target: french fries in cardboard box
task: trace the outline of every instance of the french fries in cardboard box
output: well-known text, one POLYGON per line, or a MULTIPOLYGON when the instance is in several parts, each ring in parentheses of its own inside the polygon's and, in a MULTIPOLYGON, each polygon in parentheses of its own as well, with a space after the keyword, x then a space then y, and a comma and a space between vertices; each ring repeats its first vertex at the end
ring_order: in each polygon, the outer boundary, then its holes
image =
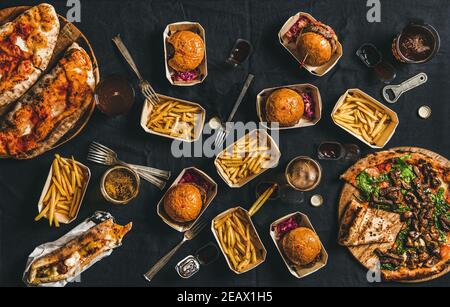
POLYGON ((148 101, 145 101, 141 115, 141 126, 147 133, 161 136, 186 142, 193 142, 199 139, 202 133, 204 127, 206 112, 204 108, 197 103, 192 102, 164 95, 158 95, 161 101, 161 103, 155 107, 148 101))
POLYGON ((211 225, 212 232, 225 258, 230 269, 237 274, 242 274, 255 268, 264 262, 267 256, 267 252, 259 236, 247 210, 240 207, 236 207, 225 211, 214 218, 211 225), (234 239, 236 248, 229 247, 234 239), (224 221, 229 218, 229 221, 224 221))
POLYGON ((266 130, 260 129, 255 129, 222 151, 216 158, 214 163, 219 174, 226 183, 232 188, 240 188, 269 169, 277 166, 281 157, 281 153, 274 139, 268 134, 266 130))
POLYGON ((331 116, 335 124, 354 136, 369 146, 376 149, 382 148, 387 144, 394 134, 399 122, 398 116, 394 111, 364 92, 359 89, 349 89, 338 101, 333 110, 331 116))
POLYGON ((38 220, 44 217, 48 219, 57 226, 60 223, 69 224, 76 219, 85 195, 91 175, 89 168, 80 162, 70 159, 63 158, 58 155, 56 155, 51 167, 38 204, 39 215, 35 218, 38 220))

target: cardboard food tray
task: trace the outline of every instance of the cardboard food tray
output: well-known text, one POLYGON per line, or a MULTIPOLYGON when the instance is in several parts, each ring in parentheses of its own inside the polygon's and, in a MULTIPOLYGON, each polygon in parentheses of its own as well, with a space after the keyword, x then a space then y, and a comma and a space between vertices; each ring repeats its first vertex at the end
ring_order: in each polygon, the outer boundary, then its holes
POLYGON ((392 110, 366 93, 359 89, 348 89, 344 95, 342 95, 336 104, 331 114, 332 119, 335 124, 355 137, 372 148, 376 149, 380 149, 384 147, 390 140, 394 134, 399 123, 398 114, 392 110), (342 104, 344 103, 346 98, 349 94, 354 92, 361 95, 365 98, 381 108, 391 117, 391 122, 378 141, 375 145, 368 143, 363 137, 356 134, 352 131, 335 122, 334 115, 342 104))
POLYGON ((153 106, 147 99, 144 103, 140 121, 141 126, 147 133, 156 135, 171 139, 178 140, 185 142, 194 142, 198 140, 201 135, 203 131, 206 116, 206 112, 204 108, 200 104, 168 96, 158 94, 158 96, 162 101, 167 100, 173 100, 185 104, 198 107, 201 109, 201 121, 195 123, 194 132, 194 139, 188 140, 178 137, 171 136, 167 134, 160 133, 152 130, 147 127, 148 119, 153 109, 153 106))
POLYGON ((206 78, 208 74, 207 64, 206 41, 206 36, 204 28, 200 24, 195 22, 184 21, 182 22, 168 24, 163 33, 163 43, 164 47, 165 63, 166 77, 171 84, 177 86, 191 86, 202 83, 206 78), (179 31, 191 31, 198 34, 202 38, 205 45, 205 56, 203 61, 197 69, 200 71, 200 77, 202 78, 187 82, 183 81, 173 81, 170 74, 174 72, 168 64, 168 55, 167 40, 170 36, 179 31))
POLYGON ((281 157, 281 153, 279 147, 273 139, 265 130, 259 129, 255 129, 244 136, 229 146, 220 153, 217 156, 214 162, 214 164, 218 173, 228 186, 232 188, 240 188, 248 183, 268 170, 277 166, 281 157), (271 145, 271 150, 273 151, 274 155, 269 165, 260 172, 261 173, 251 175, 244 180, 238 184, 232 183, 225 172, 223 171, 218 162, 218 160, 226 151, 231 150, 236 143, 238 143, 248 135, 254 134, 255 133, 261 133, 267 138, 271 145))
MULTIPOLYGON (((80 167, 83 172, 83 176, 84 180, 83 182, 82 193, 78 207, 73 219, 59 213, 54 213, 60 223, 69 224, 76 220, 79 211, 83 202, 84 197, 91 177, 91 173, 89 168, 83 164, 77 161, 74 162, 80 167)), ((52 164, 45 184, 38 203, 38 212, 40 213, 44 208, 43 201, 51 185, 51 181, 53 172, 53 164, 52 164)))
POLYGON ((284 130, 300 128, 313 126, 317 124, 321 119, 322 113, 322 101, 319 89, 315 86, 310 84, 295 84, 293 85, 289 85, 265 89, 258 94, 256 104, 257 114, 262 125, 264 127, 270 130, 284 130), (313 120, 309 120, 302 117, 299 122, 295 125, 290 127, 271 127, 270 123, 268 123, 266 115, 266 102, 269 96, 276 90, 284 88, 288 88, 294 90, 299 93, 309 90, 311 91, 313 101, 315 102, 315 117, 313 120))
POLYGON ((157 213, 165 223, 174 229, 180 232, 184 232, 189 230, 200 218, 207 209, 217 194, 218 187, 215 181, 202 171, 194 167, 190 167, 182 170, 182 171, 172 184, 167 190, 164 195, 159 202, 157 206, 157 213), (179 223, 172 220, 166 213, 164 209, 164 199, 171 188, 179 184, 184 175, 188 171, 194 171, 197 175, 202 177, 206 181, 210 184, 210 189, 207 193, 206 197, 206 201, 199 215, 196 220, 191 222, 185 223, 179 223))
POLYGON ((291 274, 297 278, 303 278, 316 272, 322 268, 327 264, 328 259, 328 255, 321 242, 322 249, 321 252, 320 259, 311 266, 300 266, 292 264, 285 256, 280 245, 281 244, 280 240, 277 236, 276 228, 278 224, 292 217, 296 217, 299 223, 299 227, 305 227, 310 229, 317 234, 308 217, 304 213, 296 212, 285 216, 277 220, 271 224, 270 229, 270 235, 282 258, 291 274))
POLYGON ((223 255, 224 256, 229 267, 233 272, 239 275, 247 272, 254 269, 265 261, 267 254, 266 250, 257 231, 247 210, 246 210, 241 207, 236 207, 225 211, 216 216, 212 221, 211 226, 211 230, 223 255), (222 217, 236 211, 241 211, 247 218, 250 226, 250 230, 255 238, 257 238, 257 246, 255 246, 255 249, 259 249, 261 253, 261 257, 258 262, 247 268, 241 272, 236 271, 233 266, 225 252, 221 244, 216 231, 214 227, 215 221, 219 220, 222 217))
MULTIPOLYGON (((302 59, 297 50, 296 43, 294 42, 290 43, 285 39, 285 35, 298 20, 299 18, 303 16, 307 17, 312 20, 316 21, 316 19, 309 14, 304 12, 300 12, 295 15, 289 18, 286 22, 282 27, 278 35, 281 44, 301 65, 302 59)), ((337 41, 337 49, 330 60, 330 61, 323 65, 318 67, 306 65, 303 66, 306 70, 312 74, 320 77, 324 75, 330 71, 339 61, 343 54, 343 49, 341 43, 337 41)))

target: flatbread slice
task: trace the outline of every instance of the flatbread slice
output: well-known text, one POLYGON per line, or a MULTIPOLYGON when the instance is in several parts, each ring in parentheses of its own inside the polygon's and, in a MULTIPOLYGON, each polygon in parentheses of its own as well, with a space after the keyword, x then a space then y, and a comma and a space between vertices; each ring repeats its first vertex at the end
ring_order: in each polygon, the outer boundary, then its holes
POLYGON ((395 241, 398 233, 402 227, 402 223, 398 214, 392 213, 386 211, 370 208, 367 203, 362 204, 353 199, 352 202, 348 205, 341 222, 339 234, 339 244, 346 246, 357 246, 378 243, 390 243, 395 241))
POLYGON ((18 100, 14 108, 0 122, 0 157, 10 157, 18 159, 28 159, 36 156, 50 149, 69 131, 73 128, 92 103, 95 84, 92 61, 84 49, 74 42, 52 71, 43 77, 39 81, 28 93, 18 100))
POLYGON ((51 59, 58 38, 60 27, 58 16, 53 6, 46 4, 41 4, 26 11, 11 22, 5 24, 0 27, 0 114, 4 113, 10 104, 15 101, 25 93, 38 79, 44 70, 45 71, 51 59))
POLYGON ((32 285, 36 285, 61 281, 75 276, 88 266, 100 255, 119 246, 123 238, 132 228, 132 223, 122 226, 114 223, 112 219, 108 219, 100 224, 96 225, 80 236, 70 241, 64 246, 34 261, 31 265, 28 276, 28 282, 32 285))

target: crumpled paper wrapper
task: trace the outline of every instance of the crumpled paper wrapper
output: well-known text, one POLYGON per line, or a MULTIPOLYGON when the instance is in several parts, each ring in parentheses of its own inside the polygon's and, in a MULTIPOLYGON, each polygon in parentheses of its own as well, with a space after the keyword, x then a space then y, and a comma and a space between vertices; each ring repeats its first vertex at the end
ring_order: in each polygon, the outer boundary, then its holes
MULTIPOLYGON (((33 261, 38 259, 67 244, 68 242, 81 235, 93 227, 109 219, 114 218, 110 213, 98 211, 94 213, 94 215, 83 222, 56 241, 42 244, 35 248, 28 258, 24 274, 23 275, 23 280, 26 285, 30 287, 64 287, 68 283, 72 282, 83 272, 102 259, 108 256, 112 253, 113 249, 110 250, 102 254, 98 257, 82 270, 78 272, 72 277, 62 281, 37 285, 30 285, 27 280, 29 270, 33 261)), ((114 248, 121 246, 119 245, 114 248)))

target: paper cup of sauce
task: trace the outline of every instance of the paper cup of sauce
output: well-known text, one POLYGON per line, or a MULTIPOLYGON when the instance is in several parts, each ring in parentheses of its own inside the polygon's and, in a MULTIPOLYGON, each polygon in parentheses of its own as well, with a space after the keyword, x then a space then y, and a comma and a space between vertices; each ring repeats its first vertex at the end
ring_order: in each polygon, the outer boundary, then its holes
POLYGON ((118 75, 111 75, 106 78, 96 87, 95 96, 96 105, 100 111, 110 117, 126 114, 133 106, 135 98, 135 90, 127 79, 118 75))

